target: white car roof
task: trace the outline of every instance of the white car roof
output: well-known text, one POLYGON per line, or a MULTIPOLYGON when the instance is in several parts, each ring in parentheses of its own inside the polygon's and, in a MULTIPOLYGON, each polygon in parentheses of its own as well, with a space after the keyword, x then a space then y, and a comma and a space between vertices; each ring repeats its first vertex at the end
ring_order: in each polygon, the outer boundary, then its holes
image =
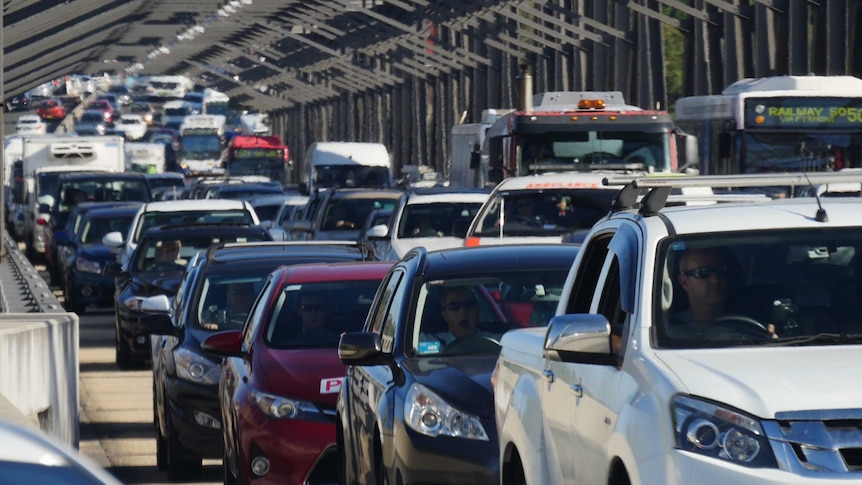
POLYGON ((144 205, 141 209, 142 212, 174 212, 206 210, 221 210, 241 208, 246 208, 245 204, 243 200, 223 199, 180 199, 182 200, 160 201, 152 202, 144 205))
POLYGON ((661 214, 677 234, 722 233, 737 231, 784 229, 793 227, 804 228, 849 227, 862 225, 862 198, 822 198, 820 203, 828 216, 828 222, 818 222, 815 218, 818 208, 817 200, 812 197, 774 200, 763 202, 729 203, 667 207, 661 210, 661 214))
POLYGON ((29 122, 41 122, 41 118, 37 115, 29 114, 25 115, 21 115, 18 120, 20 122, 24 121, 29 122))
POLYGON ((411 194, 408 199, 406 205, 427 204, 445 202, 475 202, 480 204, 485 202, 489 198, 490 193, 472 192, 442 192, 444 193, 426 194, 411 194))

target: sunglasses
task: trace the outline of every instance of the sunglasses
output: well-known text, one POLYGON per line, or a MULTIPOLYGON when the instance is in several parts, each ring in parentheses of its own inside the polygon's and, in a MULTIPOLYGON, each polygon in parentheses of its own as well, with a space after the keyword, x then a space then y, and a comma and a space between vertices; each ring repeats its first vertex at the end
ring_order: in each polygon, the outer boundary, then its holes
POLYGON ((326 308, 326 304, 303 304, 300 308, 302 312, 323 312, 326 308))
POLYGON ((707 279, 715 275, 719 277, 724 277, 733 272, 732 270, 724 266, 718 267, 701 267, 681 272, 682 275, 695 278, 696 279, 707 279))
POLYGON ((469 300, 459 301, 454 301, 447 304, 443 307, 446 311, 455 312, 459 311, 463 309, 471 309, 477 307, 477 302, 474 298, 469 300))

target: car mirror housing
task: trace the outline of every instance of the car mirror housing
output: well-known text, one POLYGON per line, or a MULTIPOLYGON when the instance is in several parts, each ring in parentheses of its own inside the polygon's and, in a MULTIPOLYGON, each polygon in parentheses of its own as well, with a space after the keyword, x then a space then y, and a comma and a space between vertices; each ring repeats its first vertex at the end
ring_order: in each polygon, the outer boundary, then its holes
POLYGON ((102 244, 110 249, 114 253, 118 253, 124 244, 122 233, 117 231, 107 233, 102 239, 102 244))
POLYGON ((383 353, 381 340, 378 334, 370 332, 350 332, 342 335, 339 342, 338 351, 339 358, 344 365, 378 365, 388 363, 388 354, 383 353))
POLYGON ((388 227, 384 224, 380 224, 369 229, 367 236, 368 240, 379 239, 385 239, 388 235, 388 227))
POLYGON ((242 345, 242 332, 238 330, 230 330, 212 335, 204 340, 201 344, 201 349, 212 355, 226 357, 237 357, 242 355, 241 347, 242 345))

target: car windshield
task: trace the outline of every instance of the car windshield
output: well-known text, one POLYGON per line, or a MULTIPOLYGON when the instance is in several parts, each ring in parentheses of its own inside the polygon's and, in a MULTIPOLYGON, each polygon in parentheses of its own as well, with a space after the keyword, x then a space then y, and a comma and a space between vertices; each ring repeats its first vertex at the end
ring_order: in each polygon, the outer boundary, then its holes
POLYGON ((192 319, 191 323, 193 327, 209 331, 221 331, 241 328, 252 305, 264 281, 269 273, 275 269, 272 264, 266 265, 244 264, 241 269, 224 270, 220 269, 206 275, 201 286, 201 290, 195 314, 196 318, 192 319))
POLYGON ((191 235, 185 234, 179 238, 175 236, 154 237, 143 240, 137 249, 133 268, 138 272, 166 274, 182 274, 189 259, 197 252, 205 252, 213 244, 225 242, 254 242, 263 240, 262 236, 255 234, 245 234, 241 235, 231 234, 211 234, 191 235))
POLYGON ((833 345, 857 341, 862 334, 862 234, 856 229, 798 230, 762 231, 704 238, 672 238, 660 246, 656 282, 653 292, 655 315, 655 345, 668 348, 690 348, 765 345, 833 345))
POLYGON ((132 221, 133 215, 121 216, 107 218, 94 218, 87 221, 82 230, 80 238, 82 244, 94 244, 101 245, 103 237, 108 233, 118 231, 122 234, 126 234, 132 221))
POLYGON ((488 272, 487 276, 478 276, 467 278, 449 278, 429 281, 423 284, 418 294, 414 324, 409 338, 416 354, 422 356, 438 355, 444 353, 448 355, 499 351, 499 340, 504 332, 512 329, 546 325, 554 314, 569 267, 555 269, 520 270, 516 272, 488 272))
POLYGON ((381 198, 377 199, 367 198, 343 198, 345 199, 333 200, 325 209, 321 225, 321 229, 326 231, 355 230, 361 227, 367 219, 369 215, 373 210, 384 209, 393 209, 397 202, 397 198, 381 198))
POLYGON ((168 212, 147 212, 143 214, 134 234, 133 241, 137 241, 148 229, 158 226, 199 224, 203 223, 212 224, 254 224, 251 214, 241 208, 236 209, 217 210, 188 210, 168 212))
POLYGON ((456 233, 456 220, 465 220, 468 225, 479 210, 482 204, 478 202, 471 203, 463 202, 439 202, 441 203, 418 204, 406 205, 398 226, 398 238, 430 237, 458 237, 456 233))
POLYGON ((570 190, 536 191, 511 191, 498 193, 478 217, 474 235, 482 237, 533 236, 552 236, 588 230, 602 217, 609 212, 616 190, 594 189, 574 189, 570 190))
POLYGON ((278 297, 270 319, 264 333, 266 342, 269 346, 282 349, 301 348, 336 348, 341 334, 345 332, 361 331, 380 281, 376 280, 369 280, 317 283, 293 284, 287 286, 278 297))

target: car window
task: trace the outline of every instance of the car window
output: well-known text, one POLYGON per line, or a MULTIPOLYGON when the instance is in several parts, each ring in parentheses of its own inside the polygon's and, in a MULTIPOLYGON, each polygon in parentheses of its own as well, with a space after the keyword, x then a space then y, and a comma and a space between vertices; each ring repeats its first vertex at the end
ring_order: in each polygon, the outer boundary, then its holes
POLYGON ((269 308, 269 299, 264 299, 272 284, 272 278, 267 278, 264 285, 260 291, 251 311, 252 314, 250 318, 246 320, 243 330, 243 350, 247 350, 251 347, 255 333, 263 320, 263 315, 269 308))
POLYGON ((271 319, 265 331, 265 340, 272 348, 336 348, 341 334, 345 332, 353 332, 361 330, 379 284, 378 280, 292 284, 285 287, 278 299, 271 319))
MULTIPOLYGON (((526 270, 516 272, 490 272, 486 275, 466 278, 449 278, 425 282, 418 293, 413 331, 411 335, 412 345, 417 355, 434 355, 444 352, 451 353, 446 346, 463 334, 476 334, 484 338, 498 341, 507 330, 546 325, 554 314, 561 295, 568 268, 526 270)), ((476 350, 465 346, 464 352, 476 350)))
POLYGON ((403 270, 395 269, 379 287, 383 290, 376 299, 374 310, 366 324, 368 331, 377 333, 381 333, 388 311, 393 296, 397 287, 404 275, 403 270))
POLYGON ((405 206, 398 225, 398 232, 397 237, 402 238, 455 236, 455 222, 463 217, 472 220, 481 207, 482 203, 445 202, 447 203, 412 204, 405 206))

